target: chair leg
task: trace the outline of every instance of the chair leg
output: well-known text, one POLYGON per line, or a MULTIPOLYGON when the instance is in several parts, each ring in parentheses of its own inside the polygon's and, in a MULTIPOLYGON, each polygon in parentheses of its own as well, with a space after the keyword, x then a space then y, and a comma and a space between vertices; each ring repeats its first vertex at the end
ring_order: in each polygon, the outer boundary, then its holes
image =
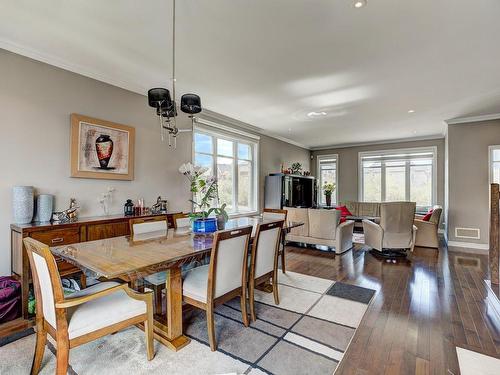
POLYGON ((249 283, 249 298, 250 316, 252 321, 256 321, 255 306, 254 294, 255 292, 255 284, 253 280, 252 279, 249 283))
POLYGON ((281 265, 282 273, 286 274, 285 257, 285 248, 283 247, 281 254, 281 265))
POLYGON ((272 280, 273 291, 274 299, 276 305, 279 305, 279 296, 278 291, 277 274, 277 270, 275 270, 272 280))
POLYGON ((39 325, 37 328, 36 337, 36 344, 34 356, 30 373, 32 375, 37 375, 39 372, 41 366, 44 353, 47 339, 47 332, 43 330, 43 327, 39 325))
POLYGON ((86 277, 85 273, 82 272, 80 276, 80 280, 81 288, 84 289, 87 287, 86 284, 86 277))
POLYGON ((144 323, 145 336, 147 353, 147 357, 148 361, 151 361, 154 357, 154 341, 153 326, 153 322, 152 313, 150 318, 148 313, 148 318, 144 323))
POLYGON ((243 323, 245 327, 248 327, 249 325, 247 309, 247 305, 246 286, 242 287, 242 293, 240 297, 240 301, 242 316, 243 323))
POLYGON ((67 371, 69 358, 69 341, 67 340, 57 340, 57 344, 56 361, 57 359, 56 375, 67 375, 67 371))
POLYGON ((215 351, 217 349, 217 345, 215 337, 215 333, 214 318, 213 304, 209 304, 208 303, 206 312, 207 324, 208 335, 211 351, 215 351))

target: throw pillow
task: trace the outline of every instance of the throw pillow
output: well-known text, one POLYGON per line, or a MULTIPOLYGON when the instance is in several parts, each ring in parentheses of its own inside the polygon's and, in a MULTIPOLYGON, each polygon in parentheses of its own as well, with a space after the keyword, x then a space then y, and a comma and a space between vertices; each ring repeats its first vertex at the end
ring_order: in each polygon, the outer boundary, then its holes
POLYGON ((353 216, 351 212, 349 211, 345 205, 343 206, 339 206, 335 208, 340 211, 341 211, 341 217, 352 216, 353 216))
POLYGON ((429 221, 432 215, 433 211, 433 209, 430 209, 424 216, 422 219, 424 221, 429 221))

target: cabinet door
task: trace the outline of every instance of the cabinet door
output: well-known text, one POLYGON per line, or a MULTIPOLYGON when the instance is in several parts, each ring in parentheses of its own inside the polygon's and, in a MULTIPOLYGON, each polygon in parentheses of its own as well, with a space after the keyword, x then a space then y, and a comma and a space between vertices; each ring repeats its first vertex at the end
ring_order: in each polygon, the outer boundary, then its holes
POLYGON ((87 226, 87 241, 91 241, 120 236, 129 235, 129 226, 128 222, 111 223, 107 224, 93 224, 87 226))
POLYGON ((32 233, 31 237, 49 246, 53 246, 66 245, 80 242, 80 232, 78 227, 74 228, 50 230, 32 233))

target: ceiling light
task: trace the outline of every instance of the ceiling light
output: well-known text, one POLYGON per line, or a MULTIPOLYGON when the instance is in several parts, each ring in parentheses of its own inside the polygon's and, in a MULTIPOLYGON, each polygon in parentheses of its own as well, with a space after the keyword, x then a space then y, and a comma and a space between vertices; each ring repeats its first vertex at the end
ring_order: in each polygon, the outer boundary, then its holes
POLYGON ((361 8, 367 5, 367 0, 355 0, 354 5, 355 8, 361 8))
POLYGON ((313 118, 325 116, 327 115, 327 113, 323 111, 319 112, 311 111, 313 112, 310 112, 306 115, 310 118, 313 118))
POLYGON ((412 110, 408 110, 408 114, 409 113, 412 114, 410 113, 415 113, 415 110, 411 109, 412 110))

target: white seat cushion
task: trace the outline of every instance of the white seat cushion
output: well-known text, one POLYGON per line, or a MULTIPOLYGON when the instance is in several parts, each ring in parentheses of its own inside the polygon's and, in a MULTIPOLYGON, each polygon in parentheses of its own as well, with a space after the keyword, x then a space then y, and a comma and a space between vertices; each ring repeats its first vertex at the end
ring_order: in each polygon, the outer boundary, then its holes
POLYGON ((207 302, 207 293, 208 279, 209 265, 199 266, 188 271, 185 276, 183 282, 183 295, 198 301, 203 302, 207 302))
MULTIPOLYGON (((67 309, 68 328, 69 340, 100 329, 146 313, 147 309, 145 302, 133 299, 127 295, 125 291, 121 290, 109 295, 67 309)), ((77 292, 67 297, 69 299, 85 296, 110 288, 120 284, 115 282, 103 282, 77 292)))

